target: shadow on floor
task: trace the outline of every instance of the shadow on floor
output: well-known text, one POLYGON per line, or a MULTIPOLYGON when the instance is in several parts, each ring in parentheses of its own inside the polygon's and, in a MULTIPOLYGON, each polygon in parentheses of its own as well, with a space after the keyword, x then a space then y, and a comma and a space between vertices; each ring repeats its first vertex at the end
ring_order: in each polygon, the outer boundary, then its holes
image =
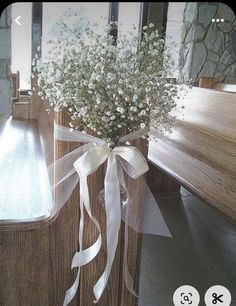
POLYGON ((232 306, 236 304, 236 227, 227 220, 213 208, 199 200, 183 189, 181 192, 181 197, 177 195, 172 195, 156 198, 165 220, 174 239, 151 235, 144 235, 143 241, 140 283, 139 306, 173 306, 172 300, 174 291, 179 287, 183 285, 190 285, 196 288, 199 292, 201 299, 199 305, 205 305, 204 296, 208 288, 214 285, 222 285, 226 287, 230 290, 232 297, 232 306))

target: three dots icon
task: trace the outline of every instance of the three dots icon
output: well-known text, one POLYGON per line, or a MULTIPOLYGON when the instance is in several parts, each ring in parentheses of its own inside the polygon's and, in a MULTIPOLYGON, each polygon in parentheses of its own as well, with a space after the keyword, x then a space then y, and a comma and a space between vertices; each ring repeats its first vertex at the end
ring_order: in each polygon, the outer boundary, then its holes
POLYGON ((223 24, 224 20, 222 17, 221 19, 217 18, 218 19, 213 18, 212 21, 213 22, 218 22, 216 23, 222 22, 223 24))

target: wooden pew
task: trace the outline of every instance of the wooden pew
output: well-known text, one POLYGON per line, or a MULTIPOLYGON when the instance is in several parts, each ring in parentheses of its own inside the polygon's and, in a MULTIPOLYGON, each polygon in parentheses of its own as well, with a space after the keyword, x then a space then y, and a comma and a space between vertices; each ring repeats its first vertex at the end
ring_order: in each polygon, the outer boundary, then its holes
MULTIPOLYGON (((78 185, 58 216, 53 214, 43 220, 28 222, 0 223, 0 306, 62 306, 66 290, 73 284, 76 274, 76 269, 71 270, 71 262, 75 253, 79 248, 78 242, 79 238, 79 187, 78 185)), ((106 228, 105 211, 98 203, 98 193, 103 188, 104 170, 101 166, 96 172, 89 176, 88 181, 93 213, 102 226, 103 238, 103 246, 100 252, 90 264, 82 268, 80 288, 76 296, 69 306, 93 306, 94 298, 92 288, 105 268, 106 258, 106 241, 104 233, 106 228)), ((113 306, 138 306, 138 300, 128 292, 123 282, 123 260, 124 224, 122 224, 116 256, 107 287, 101 299, 97 305, 102 306, 106 305, 113 306)), ((141 235, 129 228, 129 237, 128 258, 130 271, 135 281, 135 289, 138 293, 141 246, 141 235)), ((55 141, 55 160, 78 147, 78 143, 55 141)), ((86 216, 85 227, 84 247, 91 245, 96 239, 98 234, 96 228, 90 224, 86 216)), ((128 182, 134 199, 141 203, 142 199, 142 180, 138 182, 140 188, 132 188, 133 181, 131 178, 128 182)), ((56 114, 56 123, 68 126, 68 117, 65 112, 56 114)), ((142 141, 137 140, 136 146, 147 155, 147 145, 142 141)))
MULTIPOLYGON (((236 94, 220 92, 213 90, 197 88, 192 90, 179 106, 185 105, 185 117, 179 116, 170 137, 161 137, 157 143, 149 143, 149 162, 158 166, 160 170, 158 179, 162 188, 178 190, 179 183, 198 196, 219 209, 227 216, 235 221, 236 159, 236 139, 235 134, 236 94), (165 181, 163 185, 163 177, 165 177, 165 181)), ((75 278, 75 271, 71 271, 70 266, 74 253, 78 248, 79 215, 78 202, 78 187, 58 216, 52 216, 48 219, 37 223, 0 225, 0 275, 0 305, 7 306, 58 306, 62 305, 65 291, 69 288, 75 278)), ((122 283, 123 229, 122 229, 118 248, 114 265, 107 289, 98 305, 121 306, 132 306, 137 305, 137 300, 127 292, 122 283)), ((104 267, 106 255, 103 248, 101 254, 90 264, 84 268, 82 274, 80 292, 70 305, 93 306, 92 286, 104 267)), ((138 288, 140 255, 141 249, 141 236, 130 230, 129 248, 131 271, 135 276, 136 288, 138 288)), ((104 211, 99 208, 96 201, 104 173, 102 169, 89 178, 89 185, 92 190, 93 211, 104 227, 104 211)), ((56 141, 55 146, 55 157, 57 158, 75 148, 78 144, 56 141)), ((96 230, 86 221, 86 229, 85 246, 91 243, 97 235, 96 230)), ((63 114, 58 114, 56 119, 59 124, 68 124, 68 118, 63 114)), ((137 198, 141 198, 140 194, 135 191, 137 198)))
POLYGON ((12 89, 12 114, 13 118, 22 119, 32 119, 31 113, 30 110, 31 102, 31 98, 28 94, 24 93, 20 90, 20 73, 18 70, 17 73, 12 73, 11 75, 12 89))
MULTIPOLYGON (((235 223, 236 219, 236 94, 232 93, 209 89, 195 87, 191 89, 185 98, 177 101, 179 110, 176 114, 177 118, 176 122, 173 127, 173 132, 169 137, 163 136, 159 137, 157 142, 151 141, 149 144, 149 150, 148 157, 150 162, 157 167, 157 175, 160 176, 160 171, 167 175, 194 194, 219 210, 228 218, 235 223), (181 111, 182 104, 186 107, 181 111)), ((155 171, 153 171, 149 180, 152 190, 155 191, 155 171)))
POLYGON ((235 84, 223 83, 218 80, 218 78, 212 77, 201 77, 199 80, 199 87, 205 88, 209 88, 218 90, 232 92, 236 92, 236 86, 235 84))
POLYGON ((49 105, 49 103, 41 99, 40 100, 40 104, 39 109, 36 115, 41 142, 45 158, 47 165, 51 164, 53 162, 54 158, 54 144, 53 146, 54 140, 54 127, 55 113, 53 109, 54 108, 49 105))
POLYGON ((12 73, 11 76, 12 93, 12 102, 19 102, 19 98, 20 92, 19 93, 20 83, 20 74, 18 70, 16 73, 12 73))

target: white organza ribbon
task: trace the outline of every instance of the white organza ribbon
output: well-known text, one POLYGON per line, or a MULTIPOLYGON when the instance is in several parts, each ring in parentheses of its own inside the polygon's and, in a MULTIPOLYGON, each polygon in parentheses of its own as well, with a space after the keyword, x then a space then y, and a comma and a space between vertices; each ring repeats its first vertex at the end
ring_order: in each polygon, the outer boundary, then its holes
MULTIPOLYGON (((54 124, 54 135, 55 139, 65 141, 82 142, 87 143, 59 159, 49 166, 49 174, 53 187, 56 191, 56 203, 58 211, 65 204, 77 184, 80 180, 80 220, 79 243, 80 247, 79 252, 76 252, 72 261, 72 268, 78 268, 77 278, 71 288, 67 290, 63 306, 68 305, 75 295, 79 286, 80 272, 80 268, 93 260, 99 252, 102 244, 101 228, 98 221, 94 217, 91 210, 89 192, 87 181, 87 177, 98 169, 98 167, 107 161, 107 166, 104 184, 105 200, 107 247, 107 261, 105 269, 93 289, 95 297, 95 304, 99 301, 106 287, 113 263, 118 242, 120 225, 122 218, 125 222, 124 263, 124 277, 127 288, 133 295, 137 296, 134 290, 134 282, 128 270, 127 258, 128 242, 128 224, 138 232, 158 234, 171 237, 170 233, 155 201, 144 180, 143 185, 145 189, 146 196, 142 220, 137 215, 135 205, 129 197, 129 192, 125 182, 124 173, 135 180, 149 170, 146 160, 136 147, 130 146, 117 146, 112 151, 102 139, 65 127, 54 124), (84 250, 83 249, 84 213, 85 208, 91 220, 97 228, 99 234, 97 239, 91 246, 84 250), (128 195, 128 202, 125 208, 121 209, 120 189, 121 185, 128 195), (152 218, 148 220, 147 217, 151 213, 152 218), (54 169, 56 169, 56 176, 54 176, 54 169)), ((120 139, 120 142, 138 138, 142 136, 139 132, 135 132, 120 139)))

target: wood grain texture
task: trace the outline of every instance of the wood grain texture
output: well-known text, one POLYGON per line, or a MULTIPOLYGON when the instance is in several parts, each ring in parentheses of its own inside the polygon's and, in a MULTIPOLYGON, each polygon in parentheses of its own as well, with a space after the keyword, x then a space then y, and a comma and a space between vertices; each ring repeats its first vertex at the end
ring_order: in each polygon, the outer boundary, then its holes
POLYGON ((232 92, 236 92, 236 85, 234 84, 225 83, 219 82, 220 81, 216 78, 212 77, 201 77, 199 80, 199 87, 206 88, 214 89, 224 91, 232 92))
POLYGON ((236 85, 234 84, 218 83, 216 85, 215 83, 214 89, 224 91, 232 92, 236 92, 236 85))
POLYGON ((14 102, 18 102, 19 101, 19 97, 20 91, 19 93, 20 83, 20 73, 18 70, 16 73, 12 73, 10 76, 11 80, 12 92, 12 98, 14 102))
POLYGON ((235 133, 236 123, 235 119, 236 117, 236 97, 235 93, 232 93, 209 89, 192 87, 194 88, 190 89, 186 96, 177 102, 178 104, 177 111, 173 112, 179 120, 184 121, 190 125, 196 127, 196 129, 201 129, 228 139, 230 141, 235 141, 236 137, 235 133))
POLYGON ((38 94, 38 93, 40 90, 40 89, 38 85, 37 79, 37 75, 35 75, 34 78, 31 78, 31 88, 35 88, 31 90, 32 92, 31 100, 32 102, 30 105, 30 118, 33 119, 37 119, 39 113, 42 106, 43 101, 42 99, 38 94))
POLYGON ((153 163, 149 161, 149 170, 147 174, 147 182, 148 186, 153 194, 175 193, 179 193, 181 185, 169 175, 160 169, 153 163))
POLYGON ((174 125, 172 133, 169 137, 163 136, 159 137, 157 142, 150 142, 149 147, 149 160, 165 173, 171 176, 190 191, 208 203, 214 206, 234 222, 236 222, 236 119, 236 95, 233 93, 201 88, 194 88, 188 92, 186 97, 178 102, 178 108, 185 107, 181 114, 177 113, 177 119, 174 125))
MULTIPOLYGON (((72 195, 58 216, 53 216, 43 222, 39 222, 35 230, 33 224, 27 224, 23 228, 21 224, 15 224, 0 232, 0 306, 59 306, 63 304, 65 291, 74 283, 76 272, 70 268, 72 259, 75 253, 79 248, 78 242, 79 228, 79 185, 74 191, 72 195)), ((100 306, 137 306, 137 300, 128 293, 123 283, 123 226, 122 226, 115 260, 106 290, 98 304, 100 306)), ((88 265, 82 269, 80 289, 76 297, 69 305, 73 306, 94 306, 92 288, 105 268, 106 258, 106 239, 104 239, 102 249, 98 256, 88 265)), ((88 182, 89 186, 93 213, 102 226, 102 232, 104 237, 106 223, 104 209, 98 205, 98 193, 103 186, 104 172, 104 167, 100 167, 94 174, 90 175, 88 182)), ((136 280, 136 290, 138 288, 141 242, 141 236, 130 230, 129 255, 130 269, 136 280)), ((56 141, 55 146, 55 159, 81 145, 76 143, 56 141)), ((97 232, 86 217, 85 228, 84 247, 92 244, 97 237, 97 232)), ((142 213, 142 182, 137 183, 140 188, 133 190, 133 196, 140 204, 140 213, 142 213)), ((68 124, 68 115, 64 112, 56 114, 56 121, 60 124, 68 124)), ((131 187, 134 182, 128 182, 131 187)), ((141 145, 140 149, 145 150, 141 145)))
MULTIPOLYGON (((88 291, 96 282, 105 268, 106 260, 106 226, 105 211, 100 206, 98 202, 98 193, 103 188, 103 184, 106 165, 100 167, 100 168, 95 173, 89 176, 88 183, 89 187, 93 213, 102 226, 103 244, 102 249, 94 261, 82 269, 81 285, 80 290, 80 299, 81 305, 92 306, 94 298, 92 294, 92 290, 88 291)), ((123 266, 124 246, 124 226, 123 222, 120 231, 119 240, 115 258, 107 287, 101 299, 97 304, 101 306, 107 305, 112 306, 138 306, 138 299, 131 295, 127 290, 124 284, 123 266)), ((130 271, 134 278, 137 292, 138 292, 141 251, 141 247, 142 239, 140 234, 130 229, 129 232, 129 240, 128 259, 130 271)), ((128 178, 128 185, 131 191, 131 196, 139 208, 136 215, 142 215, 142 206, 144 198, 142 180, 138 179, 134 186, 134 180, 128 178)), ((84 242, 85 246, 91 245, 97 237, 97 232, 87 219, 85 223, 86 227, 84 242)), ((146 142, 138 140, 133 142, 133 143, 146 157, 148 148, 146 142)))
MULTIPOLYGON (((134 231, 133 229, 129 228, 128 232, 129 234, 128 257, 128 263, 129 271, 132 276, 134 280, 136 293, 138 294, 139 290, 140 269, 141 259, 142 238, 141 234, 134 231)), ((143 216, 143 212, 144 196, 144 189, 142 177, 135 180, 128 178, 128 187, 130 192, 130 196, 132 200, 137 206, 136 214, 138 218, 143 216)), ((121 258, 122 264, 120 274, 123 275, 121 279, 120 287, 120 291, 118 297, 120 297, 120 303, 118 306, 138 306, 138 299, 134 296, 130 294, 125 285, 124 281, 123 268, 123 263, 121 258)), ((132 145, 138 148, 141 153, 147 158, 148 149, 148 145, 146 140, 139 139, 132 141, 132 145)), ((123 248, 122 246, 124 242, 124 225, 123 223, 120 237, 121 241, 121 246, 120 248, 121 252, 121 256, 123 256, 123 248)), ((143 177, 146 178, 147 174, 143 177)))
POLYGON ((55 111, 54 113, 53 107, 51 107, 47 101, 41 100, 41 102, 40 107, 36 116, 37 119, 41 142, 45 158, 47 165, 51 164, 53 162, 54 158, 54 134, 53 136, 54 129, 55 111))
POLYGON ((13 118, 20 119, 30 119, 30 101, 22 101, 18 102, 13 102, 12 107, 12 114, 13 118))
POLYGON ((214 77, 200 77, 199 80, 199 87, 203 88, 214 89, 215 85, 219 83, 219 82, 218 78, 214 77))
POLYGON ((52 208, 52 200, 50 197, 51 192, 49 182, 47 169, 43 152, 41 146, 38 128, 36 120, 26 120, 14 119, 11 117, 6 117, 0 116, 0 144, 1 148, 0 157, 0 228, 2 229, 6 223, 25 222, 29 220, 44 219, 50 215, 52 208))
MULTIPOLYGON (((63 304, 64 295, 66 291, 74 281, 75 273, 70 267, 72 258, 78 247, 78 221, 79 217, 78 198, 78 192, 75 191, 72 195, 66 206, 62 209, 56 220, 48 226, 41 222, 41 227, 31 230, 31 223, 28 230, 20 224, 8 227, 8 231, 1 231, 0 234, 0 298, 0 306, 58 306, 63 304)), ((63 154, 72 149, 76 146, 71 143, 56 143, 56 156, 63 154)), ((78 306, 78 299, 76 299, 70 304, 73 306, 78 306)))

